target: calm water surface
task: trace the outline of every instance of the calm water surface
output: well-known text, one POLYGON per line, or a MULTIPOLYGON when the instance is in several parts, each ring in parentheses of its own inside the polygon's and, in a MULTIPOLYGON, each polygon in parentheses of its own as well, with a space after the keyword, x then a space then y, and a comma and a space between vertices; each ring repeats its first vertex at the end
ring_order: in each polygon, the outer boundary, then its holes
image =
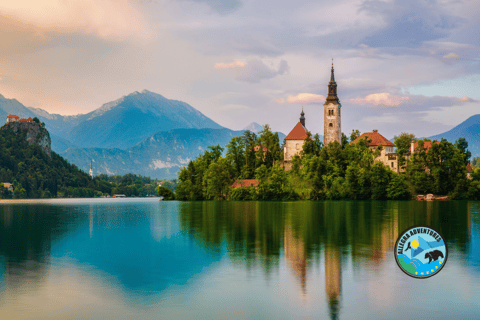
POLYGON ((306 318, 329 319, 480 319, 480 202, 364 202, 360 201, 316 202, 161 202, 156 199, 89 199, 85 200, 61 200, 0 203, 0 319, 289 319, 306 318), (424 223, 440 231, 448 243, 449 257, 444 269, 433 277, 421 280, 408 277, 397 267, 392 250, 398 234, 408 227, 424 223))

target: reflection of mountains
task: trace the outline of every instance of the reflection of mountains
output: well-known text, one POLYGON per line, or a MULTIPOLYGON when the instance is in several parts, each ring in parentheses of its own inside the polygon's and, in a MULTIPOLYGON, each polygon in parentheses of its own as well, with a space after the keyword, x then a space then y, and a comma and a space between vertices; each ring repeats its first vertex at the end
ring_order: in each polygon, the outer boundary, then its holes
POLYGON ((75 220, 73 215, 66 216, 58 215, 58 208, 48 208, 44 206, 36 207, 28 205, 2 205, 0 208, 0 220, 3 224, 3 228, 0 226, 0 258, 3 257, 5 265, 5 278, 7 287, 19 288, 29 283, 40 281, 46 278, 48 271, 46 268, 50 261, 50 253, 52 243, 61 237, 65 230, 62 230, 62 226, 66 222, 75 220))
POLYGON ((341 265, 346 251, 353 261, 355 270, 363 264, 374 271, 382 266, 394 245, 399 232, 413 225, 429 225, 440 231, 445 238, 465 254, 468 250, 470 229, 470 220, 466 202, 430 203, 412 202, 337 202, 279 203, 245 202, 220 203, 214 202, 186 202, 180 204, 180 228, 195 238, 206 247, 220 247, 226 243, 230 257, 236 264, 244 264, 250 269, 254 263, 260 263, 268 275, 273 266, 277 266, 282 247, 289 268, 299 283, 302 296, 308 295, 307 284, 309 263, 313 260, 320 261, 321 250, 324 250, 325 288, 332 319, 338 317, 341 297, 341 265))
POLYGON ((309 270, 314 262, 324 261, 325 290, 332 318, 338 317, 341 305, 342 262, 352 260, 355 272, 366 265, 371 269, 381 268, 388 257, 399 232, 413 225, 429 225, 441 232, 451 249, 466 256, 470 252, 471 226, 470 211, 478 211, 476 203, 460 202, 429 203, 415 202, 297 202, 293 203, 237 202, 166 202, 153 205, 134 203, 117 207, 110 202, 84 205, 0 205, 0 268, 5 268, 7 286, 25 285, 26 281, 41 283, 46 277, 51 256, 58 257, 71 256, 79 263, 85 263, 114 276, 127 289, 147 288, 153 292, 163 290, 170 284, 176 284, 203 272, 204 268, 220 260, 225 249, 233 263, 251 270, 258 264, 268 276, 279 266, 280 256, 284 255, 289 269, 298 281, 301 294, 308 295, 309 282, 318 281, 309 278, 309 270), (179 228, 187 237, 171 236, 179 228), (20 273, 29 271, 28 277, 20 273))
MULTIPOLYGON (((29 286, 33 289, 42 287, 49 274, 51 257, 56 257, 58 262, 73 258, 76 264, 84 264, 111 275, 121 283, 123 287, 144 296, 161 291, 171 285, 179 285, 203 272, 205 267, 211 265, 220 259, 218 254, 207 252, 186 238, 171 236, 178 231, 177 207, 173 204, 153 202, 147 203, 116 204, 108 201, 89 205, 18 205, 0 206, 0 221, 4 223, 0 229, 0 288, 4 280, 7 289, 29 286), (1 276, 5 269, 5 278, 1 276), (176 231, 169 230, 170 226, 176 231)), ((0 291, 0 298, 5 292, 0 291)))

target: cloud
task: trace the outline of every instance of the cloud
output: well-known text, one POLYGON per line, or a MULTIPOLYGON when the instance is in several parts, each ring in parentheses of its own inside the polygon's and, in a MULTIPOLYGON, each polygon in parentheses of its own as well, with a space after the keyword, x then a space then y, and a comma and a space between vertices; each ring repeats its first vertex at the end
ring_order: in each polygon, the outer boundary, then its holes
POLYGON ((214 67, 216 69, 227 69, 244 68, 246 65, 247 64, 243 61, 238 60, 234 62, 226 64, 227 63, 216 63, 214 67))
POLYGON ((380 29, 371 36, 364 39, 364 44, 376 47, 407 47, 412 48, 421 46, 423 42, 443 38, 449 35, 454 29, 460 25, 460 19, 453 16, 439 4, 434 1, 400 0, 395 0, 390 2, 374 0, 369 0, 362 3, 359 12, 364 12, 385 22, 385 27, 380 29))
POLYGON ((226 104, 228 105, 224 105, 218 108, 222 109, 220 110, 245 110, 252 109, 248 106, 237 104, 226 104))
POLYGON ((216 12, 222 14, 227 14, 232 12, 236 10, 241 7, 242 3, 241 1, 237 0, 181 0, 183 1, 187 1, 192 2, 201 3, 206 5, 216 12))
POLYGON ((0 16, 10 18, 21 22, 30 27, 34 26, 39 28, 41 32, 93 34, 100 37, 115 40, 120 40, 126 37, 132 36, 137 38, 148 39, 151 35, 150 29, 145 21, 146 19, 137 7, 135 1, 123 0, 106 0, 102 1, 90 0, 64 1, 66 0, 45 0, 41 1, 31 0, 16 0, 15 2, 9 1, 0 1, 0 16))
POLYGON ((479 102, 469 97, 465 96, 462 97, 458 99, 462 102, 479 102))
POLYGON ((456 54, 454 53, 450 53, 448 54, 443 56, 444 59, 449 59, 456 58, 460 57, 456 54))
POLYGON ((353 103, 362 104, 367 103, 372 104, 376 106, 398 106, 403 102, 409 100, 409 97, 403 96, 404 97, 392 96, 388 93, 376 93, 374 94, 370 94, 363 98, 350 99, 350 101, 355 102, 353 103))
POLYGON ((275 100, 277 102, 281 104, 286 103, 284 102, 291 104, 298 104, 317 103, 321 103, 325 101, 325 97, 324 96, 310 93, 299 93, 297 96, 289 95, 286 99, 282 98, 275 100))
POLYGON ((249 61, 244 68, 239 69, 239 73, 236 78, 237 80, 244 81, 252 83, 257 83, 263 80, 270 79, 275 77, 279 75, 283 75, 289 71, 289 67, 287 61, 281 60, 279 65, 278 70, 273 69, 264 64, 261 60, 255 59, 249 61))

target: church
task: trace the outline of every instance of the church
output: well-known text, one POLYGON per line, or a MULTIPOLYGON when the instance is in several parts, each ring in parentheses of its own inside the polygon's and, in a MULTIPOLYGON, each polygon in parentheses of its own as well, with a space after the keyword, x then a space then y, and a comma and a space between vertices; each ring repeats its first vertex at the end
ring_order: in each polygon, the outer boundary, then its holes
MULTIPOLYGON (((335 141, 341 142, 341 106, 340 101, 337 95, 337 85, 335 81, 333 64, 332 62, 330 83, 328 85, 328 95, 324 104, 324 144, 325 146, 335 141)), ((291 161, 296 154, 300 155, 303 148, 304 140, 307 136, 307 131, 305 124, 305 115, 302 108, 300 120, 287 136, 285 137, 284 154, 284 163, 286 164, 291 161)), ((287 164, 285 167, 289 167, 287 164)))
MULTIPOLYGON (((335 141, 341 143, 342 134, 341 129, 341 104, 337 94, 337 86, 334 75, 333 61, 332 64, 330 81, 328 85, 328 94, 324 106, 324 147, 335 141)), ((400 172, 405 171, 405 166, 400 167, 398 156, 394 151, 395 144, 389 141, 375 130, 372 132, 368 132, 363 134, 349 144, 355 144, 361 139, 367 139, 369 147, 374 150, 378 149, 382 152, 375 159, 375 161, 380 161, 387 166, 394 172, 400 172)), ((304 140, 307 136, 308 131, 305 125, 305 115, 302 108, 300 120, 292 130, 285 138, 283 167, 288 171, 291 167, 291 162, 294 156, 301 153, 303 149, 304 140)), ((415 149, 412 144, 412 148, 411 154, 413 154, 415 149)), ((409 153, 405 156, 409 157, 409 153)))

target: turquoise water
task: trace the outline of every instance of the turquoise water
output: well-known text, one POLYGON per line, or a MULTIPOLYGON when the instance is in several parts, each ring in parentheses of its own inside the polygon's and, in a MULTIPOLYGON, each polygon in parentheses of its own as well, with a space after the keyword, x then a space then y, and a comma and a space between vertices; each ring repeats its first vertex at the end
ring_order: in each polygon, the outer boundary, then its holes
POLYGON ((310 318, 323 319, 475 319, 480 317, 480 202, 373 202, 367 201, 293 202, 161 202, 156 199, 73 199, 59 201, 0 202, 0 319, 274 319, 310 318), (429 225, 441 232, 448 246, 449 256, 444 268, 435 277, 419 280, 405 275, 396 264, 393 249, 397 235, 412 225, 429 225))

